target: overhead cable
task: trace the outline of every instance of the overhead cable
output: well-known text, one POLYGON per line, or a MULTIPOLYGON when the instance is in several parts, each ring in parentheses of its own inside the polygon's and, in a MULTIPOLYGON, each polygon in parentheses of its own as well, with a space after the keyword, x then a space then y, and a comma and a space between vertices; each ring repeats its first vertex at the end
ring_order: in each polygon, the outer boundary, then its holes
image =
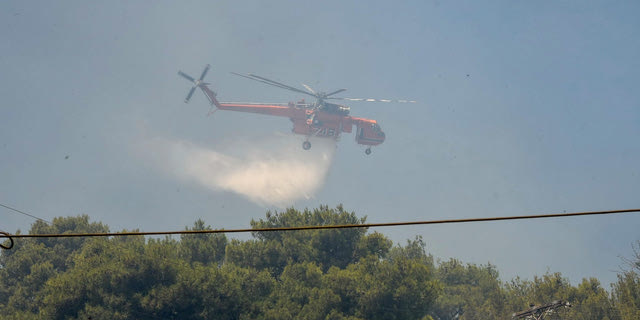
POLYGON ((22 211, 8 206, 0 203, 0 206, 8 209, 19 213, 30 217, 47 223, 49 224, 53 224, 50 221, 40 218, 28 213, 22 211))
POLYGON ((285 227, 259 228, 229 229, 203 230, 164 231, 150 232, 135 232, 79 233, 49 234, 20 234, 14 235, 4 232, 0 232, 0 238, 9 238, 12 245, 8 247, 0 245, 3 249, 9 249, 13 244, 12 238, 59 238, 82 237, 105 237, 128 236, 143 236, 162 235, 195 234, 230 233, 266 232, 287 231, 313 230, 332 229, 363 228, 385 227, 419 225, 442 224, 467 223, 486 222, 510 220, 542 219, 594 215, 605 215, 623 213, 639 213, 640 209, 624 209, 619 210, 580 212, 569 213, 511 216, 480 218, 452 219, 421 221, 379 223, 353 224, 331 225, 317 225, 285 227))

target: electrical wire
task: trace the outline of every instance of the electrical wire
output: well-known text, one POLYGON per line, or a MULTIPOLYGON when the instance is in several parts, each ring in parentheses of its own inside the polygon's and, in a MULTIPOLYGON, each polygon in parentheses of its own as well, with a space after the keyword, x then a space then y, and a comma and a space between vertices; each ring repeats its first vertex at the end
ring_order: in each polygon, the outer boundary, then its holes
POLYGON ((31 214, 27 213, 0 203, 0 206, 19 213, 30 217, 47 223, 50 224, 52 224, 53 223, 49 221, 35 216, 31 214))
POLYGON ((0 238, 9 238, 11 241, 11 245, 7 247, 0 244, 3 249, 10 249, 13 245, 13 238, 59 238, 82 237, 104 237, 127 236, 140 236, 190 234, 234 233, 263 232, 290 231, 334 229, 363 228, 386 227, 400 226, 440 224, 469 223, 532 219, 542 219, 581 216, 594 215, 603 215, 640 212, 640 209, 624 209, 622 210, 596 211, 552 214, 527 215, 523 216, 511 216, 480 218, 452 219, 423 221, 379 223, 355 224, 331 225, 298 226, 290 227, 256 228, 232 229, 200 230, 165 231, 153 232, 125 232, 103 233, 75 233, 53 234, 20 234, 14 235, 4 232, 0 232, 0 238))

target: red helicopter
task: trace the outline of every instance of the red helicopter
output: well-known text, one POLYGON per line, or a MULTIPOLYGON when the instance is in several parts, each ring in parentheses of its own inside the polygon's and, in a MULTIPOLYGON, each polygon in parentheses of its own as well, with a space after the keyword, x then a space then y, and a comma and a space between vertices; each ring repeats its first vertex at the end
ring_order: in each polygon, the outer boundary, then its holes
MULTIPOLYGON (((394 102, 393 100, 366 99, 333 97, 334 95, 342 92, 347 89, 339 89, 329 93, 317 92, 307 85, 303 84, 307 91, 290 86, 276 81, 252 74, 243 75, 236 73, 232 74, 284 89, 314 97, 316 101, 312 103, 307 103, 303 99, 295 103, 291 102, 287 104, 267 103, 253 103, 221 102, 217 100, 217 94, 208 87, 209 83, 203 82, 204 78, 211 66, 207 65, 197 80, 181 71, 177 73, 194 84, 185 99, 185 103, 188 103, 194 92, 198 87, 202 90, 212 105, 218 109, 263 114, 290 118, 293 123, 292 132, 307 136, 302 145, 303 150, 311 149, 310 137, 328 138, 338 140, 342 132, 351 133, 354 124, 356 128, 356 143, 368 146, 365 151, 367 155, 371 154, 371 146, 379 145, 385 141, 385 134, 375 120, 350 116, 350 107, 327 102, 327 100, 339 100, 377 102, 394 102)), ((403 103, 415 103, 415 101, 405 100, 394 100, 403 103)))

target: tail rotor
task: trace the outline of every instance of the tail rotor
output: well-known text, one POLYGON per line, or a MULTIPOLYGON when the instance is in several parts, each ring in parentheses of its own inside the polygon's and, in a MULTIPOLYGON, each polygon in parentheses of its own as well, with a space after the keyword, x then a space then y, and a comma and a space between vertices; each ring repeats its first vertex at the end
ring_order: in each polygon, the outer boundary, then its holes
POLYGON ((205 67, 205 68, 201 74, 201 75, 198 81, 202 81, 206 75, 210 68, 210 66, 208 63, 205 67))
POLYGON ((208 63, 205 67, 205 68, 201 74, 200 78, 198 79, 197 80, 185 73, 181 71, 178 72, 178 75, 182 76, 184 78, 193 83, 193 85, 185 99, 185 103, 188 103, 196 89, 196 88, 201 87, 201 89, 203 85, 207 85, 207 83, 202 82, 202 81, 211 67, 208 63))

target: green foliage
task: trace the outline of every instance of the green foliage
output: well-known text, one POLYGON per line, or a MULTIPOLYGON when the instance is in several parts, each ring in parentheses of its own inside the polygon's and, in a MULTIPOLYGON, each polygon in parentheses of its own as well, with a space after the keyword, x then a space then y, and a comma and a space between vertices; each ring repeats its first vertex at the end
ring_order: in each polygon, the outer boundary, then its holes
POLYGON ((577 288, 573 289, 570 296, 567 300, 572 302, 572 308, 566 313, 569 318, 574 319, 599 319, 606 320, 617 319, 618 317, 613 308, 611 300, 608 293, 601 286, 599 281, 593 277, 589 279, 583 279, 582 283, 577 288))
POLYGON ((616 310, 613 308, 610 296, 601 286, 598 280, 593 278, 589 279, 583 279, 582 283, 576 287, 571 286, 568 281, 558 273, 549 274, 548 273, 541 277, 534 277, 534 281, 524 281, 517 279, 511 282, 507 287, 508 296, 512 297, 511 307, 515 310, 525 310, 529 304, 542 305, 557 300, 567 301, 571 303, 572 307, 559 309, 555 312, 545 317, 545 319, 599 319, 608 320, 619 319, 616 310))
MULTIPOLYGON (((575 288, 571 286, 568 279, 562 277, 561 273, 547 273, 540 277, 536 275, 532 281, 521 280, 520 278, 513 279, 506 287, 507 291, 507 295, 513 297, 510 301, 509 308, 514 311, 520 311, 528 309, 530 305, 542 305, 550 303, 557 300, 569 301, 573 303, 572 298, 575 288)), ((545 319, 553 320, 554 319, 563 319, 567 314, 567 310, 561 309, 545 317, 545 319)))
MULTIPOLYGON (((1 314, 11 315, 18 319, 38 318, 37 315, 43 302, 43 296, 41 292, 46 286, 46 282, 55 275, 66 271, 70 265, 70 257, 89 241, 89 238, 29 238, 16 241, 14 248, 10 250, 2 250, 0 257, 0 306, 1 314)), ((29 234, 42 234, 84 232, 88 233, 101 232, 108 232, 108 228, 101 223, 90 223, 87 214, 77 217, 55 218, 51 225, 41 221, 36 221, 32 226, 29 234)))
MULTIPOLYGON (((263 243, 267 243, 270 248, 276 249, 279 253, 271 252, 282 256, 286 256, 288 261, 293 263, 304 262, 315 262, 322 265, 323 270, 327 270, 331 266, 336 266, 342 268, 355 261, 358 256, 369 254, 358 250, 369 249, 375 251, 383 252, 385 243, 379 243, 372 241, 360 244, 366 232, 366 228, 349 228, 347 229, 307 230, 295 232, 254 232, 254 236, 263 243), (384 247, 376 247, 376 244, 384 247)), ((343 207, 339 206, 335 209, 331 209, 326 206, 321 206, 320 208, 312 210, 307 209, 301 212, 292 208, 280 213, 267 213, 265 220, 251 221, 252 227, 256 229, 286 227, 313 226, 342 225, 355 225, 365 223, 366 218, 358 219, 354 212, 346 212, 343 207)), ((283 259, 279 259, 280 265, 271 266, 275 271, 283 271, 283 259)))
POLYGON ((159 241, 152 240, 147 243, 143 237, 128 237, 115 239, 93 239, 84 246, 82 250, 73 256, 73 268, 50 279, 44 290, 44 308, 40 309, 43 317, 51 319, 63 319, 69 316, 75 317, 82 313, 87 314, 91 309, 102 308, 114 311, 107 314, 113 319, 126 319, 135 318, 144 311, 140 307, 140 301, 153 287, 174 283, 181 263, 176 257, 175 242, 169 240, 159 241))
POLYGON ((348 271, 352 271, 359 275, 360 281, 355 283, 358 305, 357 315, 365 319, 420 319, 428 314, 441 288, 437 281, 432 277, 433 269, 431 265, 426 265, 419 259, 408 257, 397 257, 392 260, 380 260, 370 256, 347 268, 348 271))
MULTIPOLYGON (((257 231, 253 233, 256 240, 246 241, 232 241, 228 244, 226 252, 226 262, 262 270, 267 270, 275 277, 279 276, 287 265, 306 262, 312 262, 318 265, 325 272, 332 266, 343 268, 363 257, 374 255, 380 258, 385 257, 392 244, 390 240, 378 233, 366 235, 366 228, 351 228, 347 229, 335 229, 269 232, 257 231)), ((292 208, 280 213, 267 212, 265 220, 251 221, 251 225, 255 229, 287 227, 339 225, 356 225, 365 223, 365 218, 360 219, 352 212, 346 212, 341 205, 333 210, 324 205, 317 209, 311 210, 298 211, 292 208)))
POLYGON ((355 260, 366 257, 370 255, 373 255, 379 258, 383 258, 386 257, 393 244, 392 245, 392 241, 387 238, 382 234, 378 232, 374 232, 371 234, 367 234, 363 236, 357 244, 354 255, 355 255, 355 260))
POLYGON ((634 251, 635 255, 632 260, 626 260, 629 269, 618 275, 618 281, 612 285, 613 304, 619 312, 620 319, 625 320, 640 319, 640 241, 638 241, 634 247, 634 251))
MULTIPOLYGON (((223 262, 225 255, 225 250, 227 243, 227 237, 221 233, 204 233, 202 234, 187 234, 181 235, 181 239, 179 249, 181 258, 191 263, 201 263, 205 265, 215 263, 220 264, 223 262)), ((205 226, 205 222, 201 219, 199 219, 194 223, 194 227, 190 229, 186 227, 186 230, 196 231, 211 230, 211 226, 205 226)))
POLYGON ((620 319, 625 320, 640 319, 640 275, 633 272, 625 272, 622 274, 618 275, 618 281, 613 284, 613 296, 614 304, 619 311, 620 319))
POLYGON ((225 266, 221 268, 198 264, 191 268, 185 265, 173 283, 165 286, 155 286, 141 301, 142 311, 153 318, 170 319, 237 319, 248 316, 253 317, 259 308, 261 300, 270 293, 276 282, 265 272, 260 272, 250 269, 244 269, 234 266, 225 266))
MULTIPOLYGON (((137 236, 121 237, 19 239, 13 249, 0 253, 0 313, 3 319, 310 319, 337 320, 392 319, 440 320, 445 319, 510 319, 513 312, 527 309, 530 303, 543 304, 556 300, 569 300, 574 307, 551 314, 544 319, 640 319, 640 255, 629 261, 630 269, 620 274, 609 295, 596 279, 584 279, 576 288, 558 273, 547 273, 530 281, 517 278, 503 284, 495 266, 469 264, 453 259, 435 264, 421 237, 396 246, 380 232, 367 233, 365 228, 279 232, 254 231, 252 240, 228 240, 224 234, 186 234, 176 240, 170 237, 160 239, 137 236)), ((335 208, 321 207, 317 209, 300 211, 293 209, 267 214, 266 218, 250 222, 254 228, 347 224, 356 226, 366 221, 339 206, 335 208)), ((108 227, 100 223, 93 223, 85 216, 56 218, 51 226, 38 220, 31 228, 31 234, 108 232, 108 227)), ((212 228, 198 219, 189 230, 207 230, 212 228)))
POLYGON ((269 271, 273 275, 279 275, 284 269, 290 261, 294 261, 299 258, 293 254, 290 256, 286 256, 286 248, 282 243, 274 241, 261 241, 257 240, 241 241, 233 239, 226 247, 226 255, 225 262, 231 264, 235 264, 243 267, 269 271))
POLYGON ((490 264, 485 265, 465 264, 455 259, 440 263, 437 272, 437 277, 444 287, 444 293, 438 299, 433 313, 436 319, 454 319, 458 317, 462 319, 498 319, 509 313, 505 306, 506 296, 496 268, 490 264))
POLYGON ((288 265, 281 275, 278 287, 269 298, 269 302, 262 311, 262 318, 267 319, 325 319, 340 301, 340 297, 329 289, 323 286, 323 279, 324 275, 321 269, 316 265, 310 262, 288 265))

